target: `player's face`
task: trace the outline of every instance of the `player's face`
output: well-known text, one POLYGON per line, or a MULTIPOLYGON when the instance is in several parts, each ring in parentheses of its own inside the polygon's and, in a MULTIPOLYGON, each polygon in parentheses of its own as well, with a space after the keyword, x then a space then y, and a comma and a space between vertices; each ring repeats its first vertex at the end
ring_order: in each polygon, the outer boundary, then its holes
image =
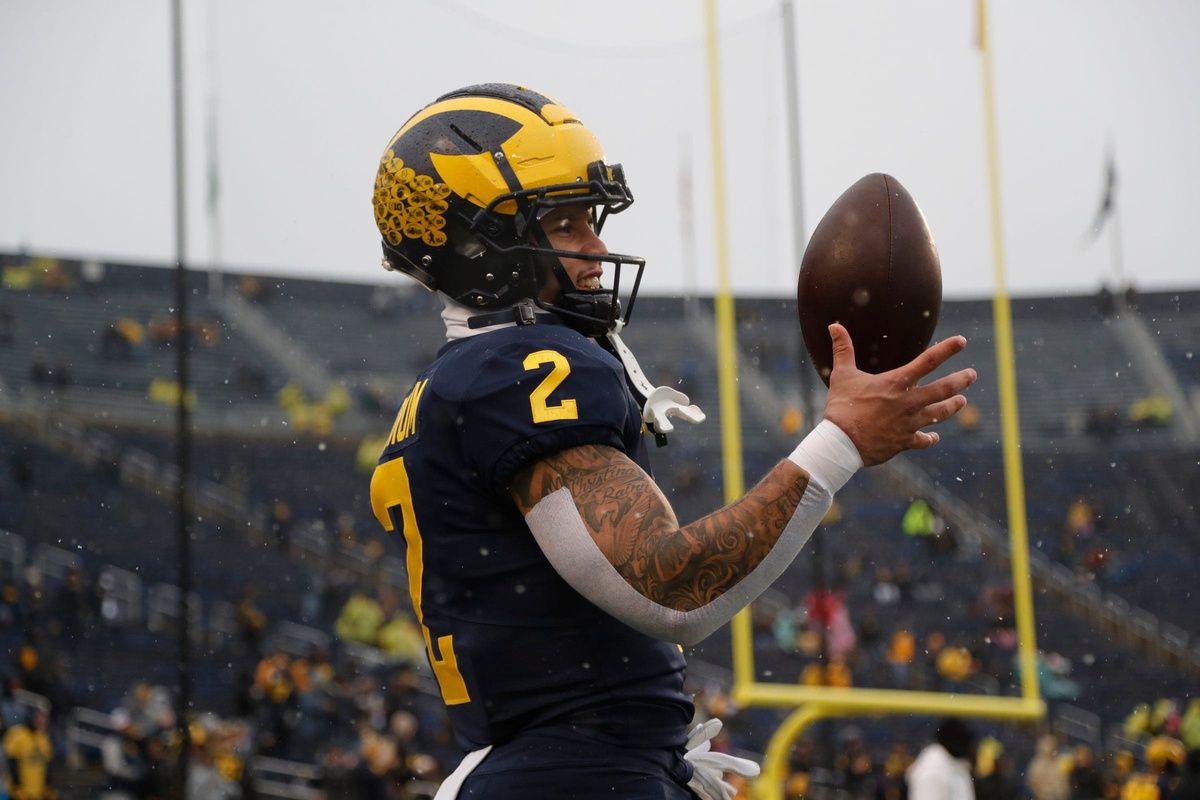
MULTIPOLYGON (((605 245, 595 232, 591 207, 586 205, 560 207, 549 212, 541 218, 540 222, 551 246, 556 249, 601 254, 608 253, 605 245)), ((581 259, 562 258, 561 263, 577 289, 600 289, 603 270, 601 262, 581 259)), ((558 287, 549 284, 541 290, 540 298, 552 302, 558 293, 558 287)))

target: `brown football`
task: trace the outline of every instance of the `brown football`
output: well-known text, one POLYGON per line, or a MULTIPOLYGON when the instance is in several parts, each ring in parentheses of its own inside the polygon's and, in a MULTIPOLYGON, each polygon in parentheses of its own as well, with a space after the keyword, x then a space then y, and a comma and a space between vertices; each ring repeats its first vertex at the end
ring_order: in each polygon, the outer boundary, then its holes
POLYGON ((813 232, 802 259, 797 291, 799 317, 805 345, 821 378, 828 386, 832 363, 832 344, 827 327, 837 321, 847 328, 853 341, 858 369, 874 373, 885 372, 908 362, 927 348, 938 320, 942 298, 940 263, 934 240, 921 210, 906 189, 890 175, 875 172, 857 181, 833 203, 813 232))

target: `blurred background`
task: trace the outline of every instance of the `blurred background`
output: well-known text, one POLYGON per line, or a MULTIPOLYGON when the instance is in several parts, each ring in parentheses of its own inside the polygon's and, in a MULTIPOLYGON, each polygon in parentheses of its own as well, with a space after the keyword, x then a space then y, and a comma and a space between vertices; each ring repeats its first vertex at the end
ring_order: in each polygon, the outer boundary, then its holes
MULTIPOLYGON (((190 386, 183 393, 176 374, 175 216, 170 4, 140 0, 98 4, 9 0, 0 5, 0 106, 6 109, 0 164, 0 705, 4 748, 29 798, 46 743, 52 783, 62 797, 168 797, 179 764, 176 410, 188 409, 191 441, 191 797, 427 797, 457 760, 409 605, 402 559, 370 515, 367 481, 400 398, 443 341, 436 297, 381 268, 368 195, 380 151, 408 116, 443 92, 478 81, 520 82, 558 98, 592 128, 626 170, 638 203, 604 229, 608 247, 649 260, 637 314, 625 337, 653 381, 681 387, 710 417, 653 453, 656 474, 682 519, 693 519, 723 502, 713 307, 716 280, 714 192, 703 4, 683 0, 582 9, 545 0, 317 3, 184 1, 183 27, 190 386)), ((1051 797, 1030 776, 1059 775, 1070 797, 1112 797, 1128 787, 1154 786, 1163 798, 1194 769, 1200 742, 1200 605, 1193 584, 1200 557, 1200 364, 1200 285, 1189 249, 1173 239, 1200 212, 1200 111, 1188 83, 1200 62, 1189 36, 1200 27, 1200 6, 1165 0, 1146 3, 1009 2, 990 9, 1003 244, 1012 311, 1041 689, 1050 713, 1040 724, 972 723, 982 740, 975 771, 979 797, 1051 797)), ((794 2, 794 29, 785 30, 779 1, 718 3, 725 189, 747 482, 791 449, 822 397, 805 398, 794 299, 798 248, 842 190, 869 171, 895 174, 921 204, 940 248, 946 301, 936 336, 965 333, 980 379, 938 448, 858 475, 841 495, 821 540, 754 608, 757 677, 772 682, 1018 695, 993 317, 994 278, 977 5, 973 3, 794 2), (795 44, 800 161, 790 157, 784 49, 789 32, 795 44), (798 171, 802 193, 797 231, 789 180, 798 171)), ((903 797, 903 770, 932 734, 936 719, 920 716, 820 722, 794 745, 783 793, 794 798, 903 797)), ((761 755, 784 712, 738 708, 730 698, 730 638, 724 629, 688 653, 698 712, 727 720, 720 748, 761 755)))

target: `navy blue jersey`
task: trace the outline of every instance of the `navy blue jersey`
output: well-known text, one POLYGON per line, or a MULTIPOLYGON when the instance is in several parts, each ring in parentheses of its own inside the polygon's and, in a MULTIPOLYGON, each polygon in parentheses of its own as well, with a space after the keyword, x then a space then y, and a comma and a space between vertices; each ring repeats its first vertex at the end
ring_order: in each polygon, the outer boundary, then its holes
POLYGON ((675 747, 682 745, 694 708, 682 691, 684 660, 678 646, 640 634, 588 602, 558 576, 535 542, 508 491, 514 475, 523 465, 570 447, 594 443, 619 449, 648 470, 639 409, 628 391, 621 364, 591 340, 562 325, 540 324, 502 329, 448 343, 416 381, 399 412, 372 480, 371 495, 375 515, 405 548, 411 599, 426 640, 427 653, 461 747, 468 750, 508 741, 523 730, 562 722, 628 746, 675 747))

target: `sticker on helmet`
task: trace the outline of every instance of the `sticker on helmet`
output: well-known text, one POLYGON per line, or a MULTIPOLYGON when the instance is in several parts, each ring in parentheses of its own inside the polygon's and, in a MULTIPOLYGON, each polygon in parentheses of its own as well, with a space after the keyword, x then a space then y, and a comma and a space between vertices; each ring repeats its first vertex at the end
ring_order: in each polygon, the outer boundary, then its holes
POLYGON ((446 244, 447 237, 442 230, 447 222, 443 216, 449 207, 445 199, 450 193, 450 188, 444 183, 436 183, 431 176, 417 174, 389 149, 382 159, 375 183, 373 205, 377 224, 385 239, 394 246, 399 244, 403 238, 419 239, 432 248, 446 244))

